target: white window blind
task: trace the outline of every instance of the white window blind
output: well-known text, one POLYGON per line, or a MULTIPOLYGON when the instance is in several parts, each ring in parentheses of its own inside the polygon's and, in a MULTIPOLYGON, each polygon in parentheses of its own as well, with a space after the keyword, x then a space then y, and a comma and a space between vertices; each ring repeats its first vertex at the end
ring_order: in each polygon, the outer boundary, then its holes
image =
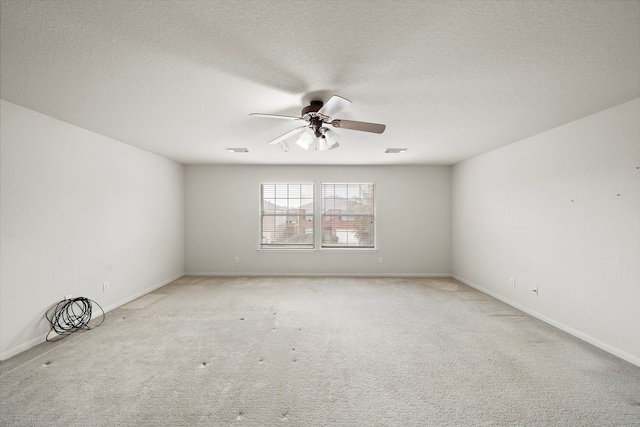
POLYGON ((314 248, 314 184, 261 184, 260 211, 260 231, 261 235, 260 248, 272 248, 307 249, 314 248))
POLYGON ((375 248, 375 183, 322 183, 322 248, 375 248))

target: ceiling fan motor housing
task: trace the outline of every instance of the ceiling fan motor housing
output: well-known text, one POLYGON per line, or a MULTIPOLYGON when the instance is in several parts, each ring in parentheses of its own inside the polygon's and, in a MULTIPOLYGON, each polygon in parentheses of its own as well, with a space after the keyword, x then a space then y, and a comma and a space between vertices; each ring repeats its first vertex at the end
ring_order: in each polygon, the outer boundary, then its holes
POLYGON ((303 118, 306 114, 311 113, 317 113, 323 105, 323 101, 311 101, 309 106, 303 108, 302 111, 301 115, 303 118))

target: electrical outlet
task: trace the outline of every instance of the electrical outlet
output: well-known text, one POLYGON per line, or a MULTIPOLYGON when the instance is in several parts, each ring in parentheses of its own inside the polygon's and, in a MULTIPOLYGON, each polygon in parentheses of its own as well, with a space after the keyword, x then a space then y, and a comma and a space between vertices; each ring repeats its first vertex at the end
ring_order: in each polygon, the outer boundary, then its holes
POLYGON ((235 257, 235 263, 239 263, 240 262, 240 258, 239 257, 235 257))
POLYGON ((384 260, 383 261, 383 257, 379 257, 379 261, 378 259, 379 264, 383 264, 384 260))
POLYGON ((510 285, 511 287, 515 287, 515 278, 510 278, 510 285))
POLYGON ((538 286, 533 286, 531 290, 533 294, 534 293, 537 297, 538 293, 538 286))
POLYGON ((109 291, 110 289, 110 283, 108 282, 104 282, 103 285, 103 293, 105 293, 109 291))

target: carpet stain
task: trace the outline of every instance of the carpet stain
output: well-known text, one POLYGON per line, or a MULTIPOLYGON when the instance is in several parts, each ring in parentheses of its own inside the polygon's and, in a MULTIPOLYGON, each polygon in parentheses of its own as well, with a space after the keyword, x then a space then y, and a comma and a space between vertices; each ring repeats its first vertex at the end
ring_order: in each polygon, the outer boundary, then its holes
POLYGON ((633 402, 632 401, 631 406, 636 406, 640 407, 640 402, 633 402))
POLYGON ((46 366, 48 366, 52 364, 52 360, 48 360, 46 361, 45 361, 43 365, 46 366))
POLYGON ((241 410, 240 412, 239 410, 238 415, 236 419, 240 421, 241 420, 243 420, 244 416, 243 412, 241 410))
POLYGON ((202 362, 201 364, 201 368, 203 368, 207 366, 208 364, 208 362, 202 362))

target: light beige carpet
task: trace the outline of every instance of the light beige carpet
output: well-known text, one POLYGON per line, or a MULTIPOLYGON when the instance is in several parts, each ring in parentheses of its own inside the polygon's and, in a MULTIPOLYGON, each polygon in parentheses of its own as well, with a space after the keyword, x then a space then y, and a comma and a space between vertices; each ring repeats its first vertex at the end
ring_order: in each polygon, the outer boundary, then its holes
POLYGON ((0 424, 6 426, 627 426, 640 425, 640 369, 451 279, 299 278, 211 278, 185 277, 158 290, 142 301, 107 313, 107 320, 100 328, 75 334, 57 343, 45 343, 0 364, 0 424))

